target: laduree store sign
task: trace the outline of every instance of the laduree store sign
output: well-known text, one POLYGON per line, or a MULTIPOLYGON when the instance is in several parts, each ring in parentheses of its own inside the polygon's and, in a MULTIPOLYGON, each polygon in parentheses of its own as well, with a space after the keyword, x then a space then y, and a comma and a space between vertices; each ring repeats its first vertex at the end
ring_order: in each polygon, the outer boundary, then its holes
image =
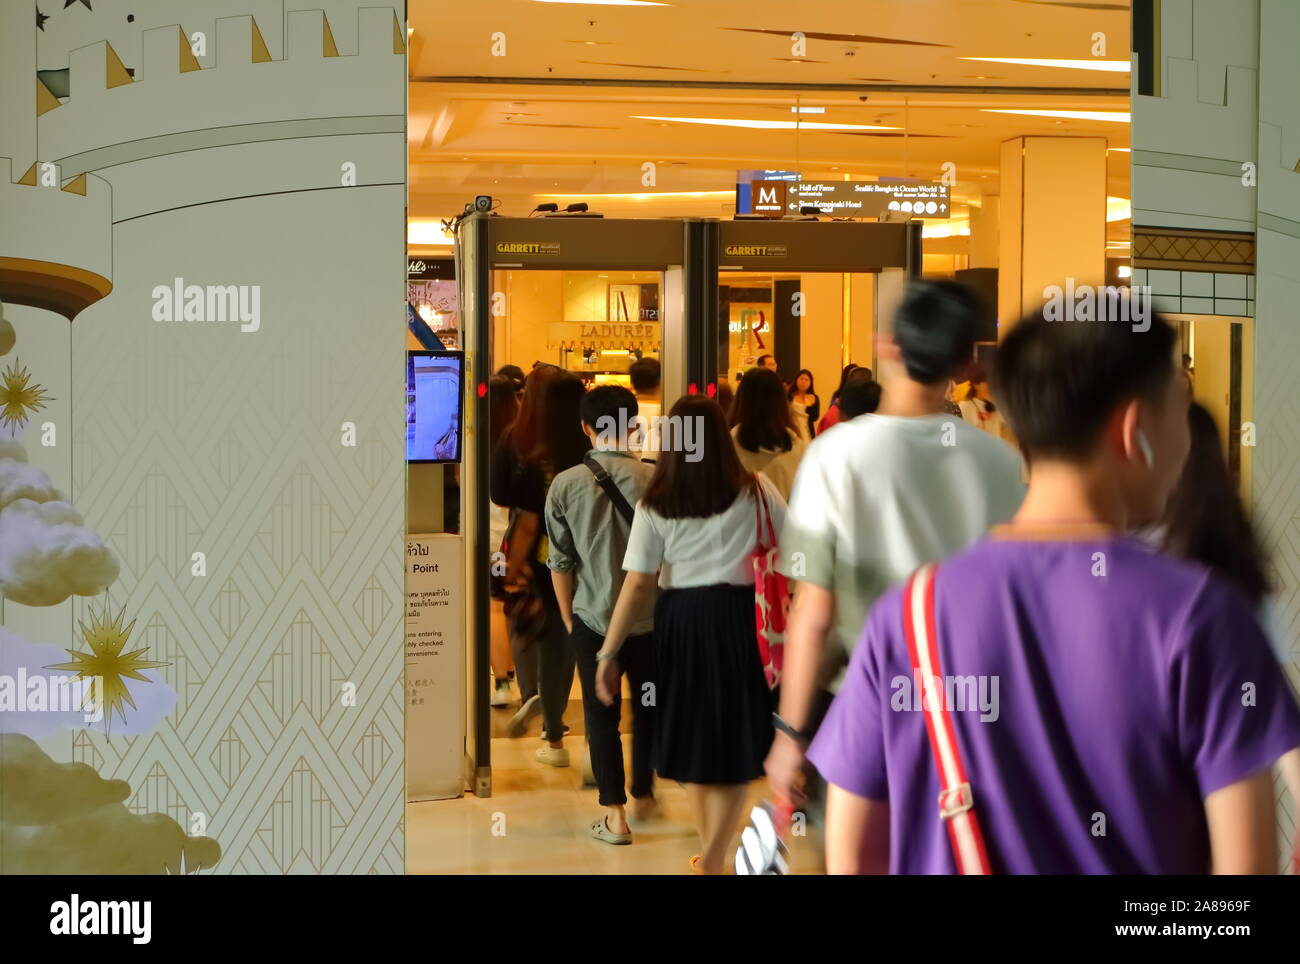
POLYGON ((593 347, 626 347, 630 344, 639 345, 648 341, 658 341, 661 336, 660 325, 656 323, 622 322, 549 322, 547 328, 548 340, 552 342, 584 342, 593 347))

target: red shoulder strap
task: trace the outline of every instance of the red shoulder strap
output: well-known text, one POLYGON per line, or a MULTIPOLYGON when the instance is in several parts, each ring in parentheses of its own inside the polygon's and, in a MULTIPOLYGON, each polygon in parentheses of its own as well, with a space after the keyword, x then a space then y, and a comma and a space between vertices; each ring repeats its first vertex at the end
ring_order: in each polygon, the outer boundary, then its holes
POLYGON ((938 800, 939 816, 946 823, 958 873, 965 875, 990 875, 991 871, 983 836, 974 805, 971 787, 960 752, 950 708, 946 706, 945 687, 940 664, 935 626, 934 588, 935 564, 923 566, 908 579, 903 595, 903 621, 914 681, 919 687, 930 745, 941 789, 938 800))

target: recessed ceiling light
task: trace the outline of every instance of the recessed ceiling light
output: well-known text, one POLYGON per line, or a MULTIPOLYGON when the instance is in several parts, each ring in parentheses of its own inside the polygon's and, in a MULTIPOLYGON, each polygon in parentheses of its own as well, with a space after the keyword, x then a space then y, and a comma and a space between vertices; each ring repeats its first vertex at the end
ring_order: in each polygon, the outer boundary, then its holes
POLYGON ((807 130, 818 131, 865 130, 895 130, 899 128, 809 121, 762 120, 715 118, 669 117, 647 115, 631 115, 635 119, 644 119, 663 122, 764 130, 807 130))
POLYGON ((813 107, 791 106, 790 110, 792 113, 803 114, 824 114, 826 109, 825 107, 813 107))
POLYGON ((1130 123, 1130 112, 1124 112, 1053 110, 1027 109, 993 109, 983 108, 983 112, 1083 120, 1091 120, 1122 123, 1130 123))
POLYGON ((1130 62, 1125 60, 1090 60, 1014 58, 978 57, 961 57, 962 60, 1018 65, 1128 73, 1131 68, 1130 62))
POLYGON ((1116 152, 1131 153, 1131 148, 1125 147, 1111 147, 1113 148, 1108 148, 1108 152, 1116 152))

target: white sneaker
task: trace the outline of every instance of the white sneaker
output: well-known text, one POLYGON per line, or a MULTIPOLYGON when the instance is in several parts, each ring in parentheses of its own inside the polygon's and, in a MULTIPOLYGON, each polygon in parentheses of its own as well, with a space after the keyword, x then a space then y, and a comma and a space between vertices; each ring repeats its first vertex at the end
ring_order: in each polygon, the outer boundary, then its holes
POLYGON ((508 734, 512 737, 518 737, 524 734, 532 718, 541 712, 540 694, 535 694, 523 703, 508 723, 508 734))
POLYGON ((562 747, 558 748, 552 747, 548 744, 544 744, 535 751, 535 759, 539 762, 549 766, 558 767, 567 767, 571 764, 568 750, 562 747))
POLYGON ((511 701, 511 690, 509 678, 503 678, 496 680, 490 697, 490 705, 493 707, 503 707, 508 705, 511 701))

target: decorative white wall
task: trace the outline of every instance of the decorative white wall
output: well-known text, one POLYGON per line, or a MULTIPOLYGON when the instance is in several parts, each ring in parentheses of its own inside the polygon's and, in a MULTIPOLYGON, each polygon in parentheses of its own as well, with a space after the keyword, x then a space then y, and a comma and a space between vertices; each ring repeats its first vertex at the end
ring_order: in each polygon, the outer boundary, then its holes
MULTIPOLYGON (((54 387, 67 441, 51 472, 120 563, 106 598, 137 622, 129 642, 164 663, 151 684, 175 690, 175 706, 155 727, 134 735, 77 729, 41 741, 55 762, 78 761, 131 786, 130 813, 164 813, 189 831, 197 817, 222 850, 218 873, 401 873, 404 868, 403 704, 405 168, 406 29, 393 7, 355 2, 138 0, 132 24, 118 10, 57 10, 39 35, 24 4, 21 24, 5 12, 0 118, 23 121, 0 147, 17 179, 33 161, 57 163, 61 186, 86 173, 87 195, 0 181, 4 201, 22 191, 21 227, 2 219, 0 257, 58 260, 103 273, 112 291, 68 321, 46 310, 6 306, 21 322, 16 353, 54 387), (188 285, 257 288, 258 322, 157 320, 155 288, 188 285), (32 111, 37 68, 48 80, 44 114, 32 111), (37 324, 63 327, 59 339, 32 335, 37 324), (202 57, 189 44, 196 30, 205 33, 202 57)), ((75 597, 55 612, 4 602, 4 626, 58 648, 84 647, 73 623, 105 600, 75 597)))

